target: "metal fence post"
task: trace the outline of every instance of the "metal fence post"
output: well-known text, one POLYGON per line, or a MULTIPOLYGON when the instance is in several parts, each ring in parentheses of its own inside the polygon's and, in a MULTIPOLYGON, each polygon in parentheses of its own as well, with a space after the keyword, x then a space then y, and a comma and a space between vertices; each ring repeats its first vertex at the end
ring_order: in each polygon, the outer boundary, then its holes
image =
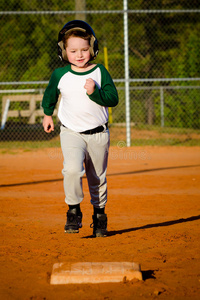
POLYGON ((162 85, 160 88, 160 104, 161 118, 161 127, 164 127, 164 93, 162 85))
POLYGON ((130 124, 130 102, 129 83, 129 53, 128 48, 129 50, 128 39, 128 12, 127 14, 128 6, 128 0, 123 0, 124 18, 124 51, 125 69, 125 94, 126 112, 126 139, 127 147, 130 147, 131 143, 130 124))

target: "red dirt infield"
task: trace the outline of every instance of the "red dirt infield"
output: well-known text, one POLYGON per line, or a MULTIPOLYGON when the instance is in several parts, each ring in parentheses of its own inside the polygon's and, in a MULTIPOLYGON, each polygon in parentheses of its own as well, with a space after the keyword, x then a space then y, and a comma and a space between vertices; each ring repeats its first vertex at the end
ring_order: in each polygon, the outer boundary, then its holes
POLYGON ((8 300, 13 299, 49 300, 78 299, 177 299, 199 299, 200 293, 200 147, 133 147, 127 148, 119 144, 118 147, 110 147, 107 177, 108 185, 108 202, 106 208, 106 212, 108 216, 108 236, 104 238, 93 238, 90 226, 92 222, 92 208, 86 178, 83 178, 84 199, 81 205, 83 216, 83 227, 78 234, 64 234, 67 206, 64 201, 63 185, 61 172, 63 163, 62 154, 60 148, 52 148, 28 151, 19 150, 2 151, 0 158, 1 236, 0 259, 0 299, 8 300), (50 285, 50 277, 54 263, 61 262, 124 262, 122 261, 136 262, 141 265, 143 280, 124 281, 120 283, 83 284, 67 285, 50 285))

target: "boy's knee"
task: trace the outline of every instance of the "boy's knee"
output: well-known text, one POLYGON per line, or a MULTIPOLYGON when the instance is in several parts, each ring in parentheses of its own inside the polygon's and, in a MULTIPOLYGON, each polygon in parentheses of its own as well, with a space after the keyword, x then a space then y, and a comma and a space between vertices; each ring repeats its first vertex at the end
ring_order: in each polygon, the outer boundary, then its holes
POLYGON ((72 167, 68 166, 64 166, 63 171, 62 169, 62 173, 64 176, 68 176, 72 178, 78 177, 82 177, 83 176, 85 172, 84 169, 79 168, 81 167, 75 166, 72 167))

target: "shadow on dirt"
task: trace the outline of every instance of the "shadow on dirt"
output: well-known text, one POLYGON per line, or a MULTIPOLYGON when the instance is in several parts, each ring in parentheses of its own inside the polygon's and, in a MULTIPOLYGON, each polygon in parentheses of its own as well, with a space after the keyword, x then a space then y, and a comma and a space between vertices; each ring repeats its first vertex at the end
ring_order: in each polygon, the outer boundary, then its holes
POLYGON ((183 168, 200 167, 200 165, 187 165, 183 166, 179 166, 163 167, 151 169, 147 169, 132 171, 116 173, 111 174, 107 174, 107 176, 113 176, 126 175, 135 174, 151 172, 166 170, 180 169, 183 168))
MULTIPOLYGON (((116 235, 125 233, 132 232, 139 230, 148 229, 150 228, 161 227, 169 226, 177 224, 189 222, 198 220, 200 219, 200 215, 196 215, 198 216, 194 216, 187 218, 183 218, 175 220, 163 222, 161 223, 148 224, 143 226, 130 228, 119 230, 113 231, 109 231, 107 235, 107 237, 116 235)), ((95 238, 94 236, 90 235, 82 238, 95 238)))
POLYGON ((142 271, 142 275, 143 281, 147 280, 148 279, 156 279, 155 274, 155 270, 145 270, 147 271, 142 271))
POLYGON ((196 215, 198 216, 194 216, 187 218, 183 218, 175 220, 163 222, 161 223, 148 224, 140 227, 136 227, 132 228, 124 229, 116 231, 112 231, 108 232, 108 236, 112 236, 114 235, 121 234, 134 231, 145 229, 153 228, 158 227, 162 227, 169 226, 177 224, 189 222, 193 221, 198 220, 200 219, 200 215, 196 215))
MULTIPOLYGON (((152 169, 148 169, 133 171, 116 173, 112 174, 107 174, 107 177, 113 176, 126 175, 134 174, 151 172, 158 171, 174 169, 187 168, 196 167, 200 167, 200 165, 187 165, 185 166, 180 166, 168 167, 164 167, 152 169)), ((43 180, 37 181, 23 182, 19 183, 1 184, 0 187, 8 187, 26 185, 30 185, 44 183, 48 183, 54 182, 61 181, 64 179, 62 178, 59 178, 55 179, 43 180)), ((83 179, 86 179, 86 176, 84 176, 83 179)))

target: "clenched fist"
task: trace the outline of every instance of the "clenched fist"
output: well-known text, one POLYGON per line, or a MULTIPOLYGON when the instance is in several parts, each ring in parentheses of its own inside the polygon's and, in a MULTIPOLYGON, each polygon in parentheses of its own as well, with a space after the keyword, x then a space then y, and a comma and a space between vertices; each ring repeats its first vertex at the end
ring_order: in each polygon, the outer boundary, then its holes
POLYGON ((50 116, 44 115, 43 123, 43 127, 45 132, 50 133, 52 131, 54 131, 54 125, 53 121, 52 116, 50 116))
POLYGON ((93 81, 90 77, 89 79, 86 79, 86 82, 84 87, 86 90, 88 95, 90 95, 94 92, 95 88, 95 84, 94 79, 93 81))

